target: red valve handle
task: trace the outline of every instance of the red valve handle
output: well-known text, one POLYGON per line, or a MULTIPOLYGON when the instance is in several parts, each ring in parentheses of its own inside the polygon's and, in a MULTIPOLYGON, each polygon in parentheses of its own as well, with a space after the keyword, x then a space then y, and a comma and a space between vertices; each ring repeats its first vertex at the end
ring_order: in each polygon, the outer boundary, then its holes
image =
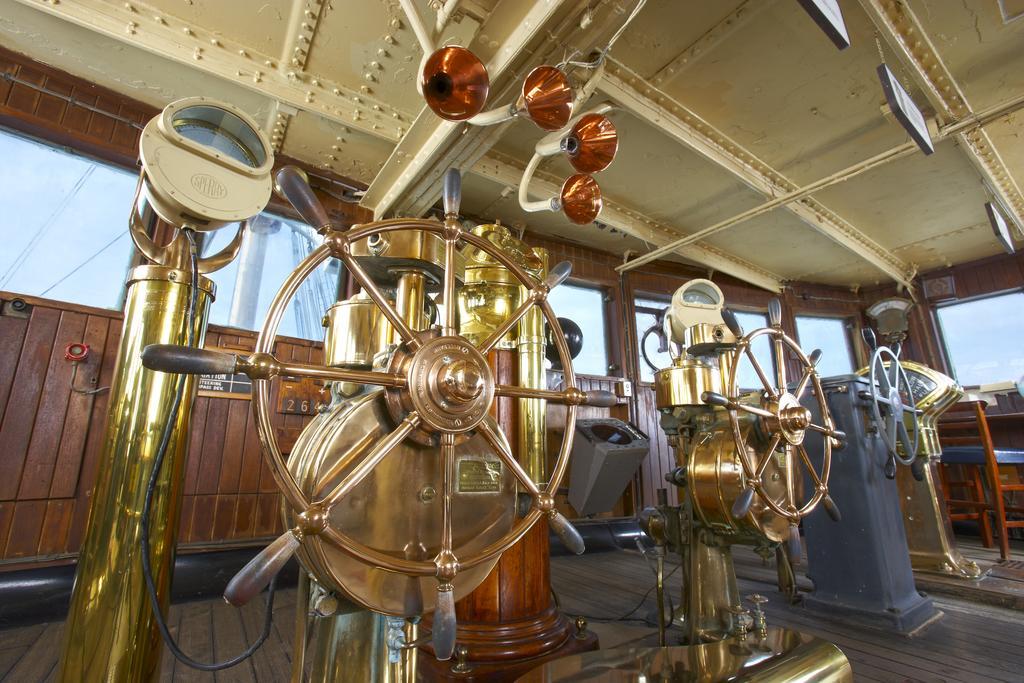
POLYGON ((90 348, 88 344, 76 342, 66 344, 64 356, 65 360, 72 362, 81 362, 87 359, 90 352, 90 348))

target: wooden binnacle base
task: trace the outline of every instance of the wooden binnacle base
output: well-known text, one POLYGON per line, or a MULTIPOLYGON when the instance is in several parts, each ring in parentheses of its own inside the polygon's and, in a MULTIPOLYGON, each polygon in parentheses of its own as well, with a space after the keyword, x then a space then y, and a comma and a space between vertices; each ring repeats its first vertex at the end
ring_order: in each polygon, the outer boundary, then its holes
POLYGON ((421 652, 419 668, 420 681, 512 681, 538 665, 555 658, 598 649, 597 635, 588 631, 578 634, 573 620, 560 612, 555 605, 551 592, 548 531, 547 523, 543 521, 534 526, 526 536, 504 553, 493 571, 476 590, 456 604, 458 623, 457 648, 464 646, 468 649, 466 660, 468 671, 459 671, 457 658, 438 662, 428 647, 421 652))

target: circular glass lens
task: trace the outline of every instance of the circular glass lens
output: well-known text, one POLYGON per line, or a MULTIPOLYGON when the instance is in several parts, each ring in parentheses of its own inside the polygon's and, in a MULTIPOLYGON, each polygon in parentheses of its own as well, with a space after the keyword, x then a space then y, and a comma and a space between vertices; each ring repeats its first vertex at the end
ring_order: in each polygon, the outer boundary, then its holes
POLYGON ((694 303, 708 305, 715 305, 719 303, 717 295, 711 289, 696 285, 684 292, 683 300, 688 303, 694 303))
POLYGON ((229 111, 212 106, 201 105, 184 108, 175 114, 172 123, 174 130, 184 138, 201 145, 211 148, 240 163, 253 168, 261 166, 266 160, 266 151, 258 134, 243 120, 229 111))

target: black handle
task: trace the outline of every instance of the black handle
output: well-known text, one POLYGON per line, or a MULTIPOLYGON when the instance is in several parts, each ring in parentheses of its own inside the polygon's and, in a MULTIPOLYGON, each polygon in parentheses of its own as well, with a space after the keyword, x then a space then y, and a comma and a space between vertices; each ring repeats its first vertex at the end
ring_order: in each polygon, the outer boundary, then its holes
POLYGON ((224 600, 233 606, 241 607, 262 591, 281 570, 296 551, 301 541, 290 531, 286 531, 252 559, 232 578, 224 592, 224 600))
POLYGON ((444 178, 443 193, 443 207, 446 216, 457 216, 460 210, 461 198, 461 174, 459 170, 455 168, 451 168, 446 173, 444 178))
POLYGON ((570 276, 572 269, 572 264, 568 261, 561 261, 551 268, 544 281, 546 285, 549 289, 553 289, 561 284, 570 276))
POLYGON ((790 527, 789 533, 785 543, 786 549, 786 554, 790 562, 791 566, 795 567, 800 565, 802 554, 802 546, 798 524, 793 523, 790 527))
POLYGON ((290 203, 306 223, 317 229, 330 225, 330 220, 325 209, 311 188, 302 171, 294 166, 285 166, 278 171, 275 177, 275 187, 290 203))
POLYGON ((862 328, 862 337, 869 348, 873 352, 877 347, 877 338, 874 331, 869 328, 862 328))
POLYGON ((743 336, 743 329, 738 320, 734 312, 728 308, 723 308, 721 313, 723 320, 733 335, 739 338, 743 336))
POLYGON ((916 481, 923 481, 925 478, 925 472, 924 470, 927 465, 926 461, 926 457, 919 456, 912 461, 911 466, 911 472, 916 481))
POLYGON ((754 497, 754 490, 751 488, 745 488, 743 492, 736 499, 731 509, 731 513, 734 519, 740 520, 747 516, 750 510, 754 497))
POLYGON ((702 393, 701 398, 704 403, 708 405, 726 408, 729 408, 733 403, 725 396, 716 392, 707 391, 702 393))
POLYGON ((891 452, 887 458, 883 471, 886 478, 891 480, 896 478, 896 460, 893 454, 891 452))
POLYGON ((145 347, 141 354, 142 364, 148 369, 163 372, 178 374, 210 375, 219 374, 231 374, 235 372, 238 357, 234 354, 184 346, 165 344, 156 344, 145 347))
POLYGON ((770 300, 768 309, 769 317, 769 321, 772 327, 776 327, 777 328, 782 326, 782 309, 780 300, 777 297, 770 300))
POLYGON ((432 642, 436 658, 441 661, 445 661, 451 658, 455 648, 457 633, 457 621, 454 603, 454 588, 449 585, 438 589, 436 605, 433 618, 432 631, 432 642))
POLYGON ((582 405, 597 407, 608 408, 616 406, 618 402, 618 397, 614 393, 603 390, 586 391, 586 397, 582 405))
POLYGON ((571 552, 577 555, 582 555, 585 551, 585 546, 583 538, 579 532, 564 515, 558 512, 554 512, 549 518, 549 525, 552 531, 557 535, 563 546, 571 552))
POLYGON ((830 495, 826 494, 822 499, 822 503, 827 513, 834 522, 840 522, 842 517, 838 507, 830 495))

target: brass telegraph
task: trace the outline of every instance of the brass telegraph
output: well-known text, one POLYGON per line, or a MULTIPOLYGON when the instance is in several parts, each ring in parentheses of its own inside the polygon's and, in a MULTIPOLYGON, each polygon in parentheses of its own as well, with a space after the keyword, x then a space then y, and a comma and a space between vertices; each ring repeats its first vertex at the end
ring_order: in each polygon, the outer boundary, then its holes
MULTIPOLYGON (((885 425, 887 439, 896 431, 899 435, 893 456, 910 465, 895 472, 912 568, 916 570, 969 580, 978 579, 983 574, 977 563, 964 557, 957 547, 938 473, 942 449, 938 434, 938 418, 963 397, 964 392, 954 379, 922 364, 911 361, 877 357, 877 350, 869 366, 860 370, 858 374, 868 374, 884 383, 876 389, 895 388, 898 400, 904 408, 901 424, 885 425), (913 412, 905 408, 912 404, 913 412)), ((913 305, 909 299, 887 298, 873 304, 865 311, 875 322, 878 333, 897 353, 909 330, 908 314, 913 305)), ((866 334, 870 345, 875 336, 866 334)))
MULTIPOLYGON (((721 290, 709 280, 692 280, 676 291, 664 320, 664 334, 674 362, 655 374, 655 389, 662 427, 676 453, 677 467, 665 478, 680 488, 682 504, 676 508, 663 503, 643 512, 641 523, 658 544, 682 555, 683 583, 682 610, 683 642, 692 645, 733 637, 750 629, 750 615, 742 606, 732 562, 731 545, 753 545, 766 558, 774 552, 778 560, 780 588, 790 594, 796 593, 792 565, 798 562, 801 554, 798 522, 821 503, 835 519, 840 514, 828 494, 831 449, 845 438, 832 421, 815 367, 821 355, 818 350, 808 355, 782 330, 780 302, 773 300, 769 308, 770 326, 744 334, 735 316, 725 306, 721 290), (821 470, 814 469, 803 438, 809 430, 824 434, 821 470), (753 341, 767 338, 772 354, 772 366, 765 368, 752 351, 753 341), (761 386, 749 389, 740 386, 740 363, 750 363, 761 386), (810 411, 801 405, 801 398, 809 391, 820 407, 820 424, 812 423, 810 411), (803 468, 815 485, 807 495, 802 495, 803 468), (795 358, 800 370, 790 382, 787 357, 795 358)), ((761 596, 750 596, 756 607, 756 629, 762 630, 761 596)))

